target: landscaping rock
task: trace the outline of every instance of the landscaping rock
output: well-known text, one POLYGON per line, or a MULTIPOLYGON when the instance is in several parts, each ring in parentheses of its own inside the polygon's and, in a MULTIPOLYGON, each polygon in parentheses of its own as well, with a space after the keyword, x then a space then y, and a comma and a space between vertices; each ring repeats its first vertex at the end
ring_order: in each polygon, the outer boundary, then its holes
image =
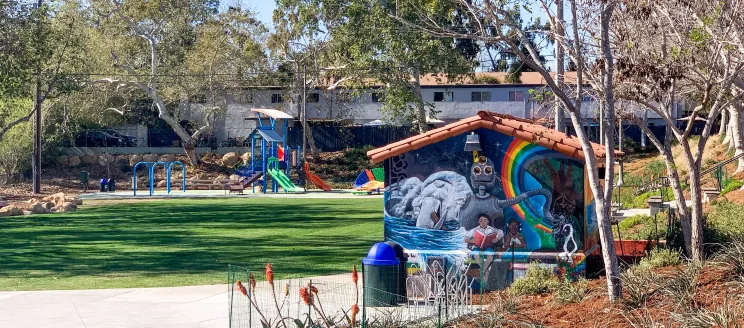
POLYGON ((129 160, 130 165, 133 166, 137 164, 138 163, 143 161, 143 159, 142 155, 136 154, 132 155, 130 155, 129 160))
POLYGON ((163 188, 167 186, 167 182, 166 180, 162 180, 157 182, 156 187, 161 188, 163 188))
POLYGON ((31 205, 34 205, 40 203, 42 202, 38 199, 36 198, 32 198, 28 200, 27 203, 31 205))
POLYGON ((115 158, 113 155, 107 154, 103 154, 98 157, 98 164, 101 166, 105 166, 113 163, 115 158))
POLYGON ((30 210, 32 214, 42 214, 50 212, 50 210, 40 203, 33 205, 30 210))
POLYGON ((46 210, 50 210, 55 207, 55 204, 51 202, 46 202, 41 204, 46 210))
POLYGON ((175 156, 171 154, 164 154, 166 155, 162 155, 159 160, 163 162, 171 162, 175 161, 175 156))
POLYGON ((68 159, 68 166, 75 167, 73 166, 77 166, 81 164, 81 160, 79 156, 69 156, 68 159))
POLYGON ((223 166, 228 167, 232 167, 236 165, 241 159, 235 152, 229 152, 222 157, 222 162, 223 166))
POLYGON ((236 181, 240 180, 241 176, 233 174, 234 175, 230 175, 229 180, 232 181, 236 181))
POLYGON ((241 156, 242 159, 245 164, 246 164, 250 163, 251 157, 251 152, 247 152, 242 155, 241 156))
POLYGON ((81 158, 82 163, 91 165, 92 164, 96 164, 98 160, 98 157, 95 155, 86 155, 81 158))
POLYGON ((12 216, 11 213, 12 212, 1 210, 0 211, 0 217, 7 217, 12 216))
POLYGON ((147 154, 142 156, 143 161, 148 162, 156 162, 159 160, 159 156, 156 154, 147 154))
POLYGON ((65 202, 61 203, 63 204, 68 202, 73 204, 77 206, 83 205, 83 200, 76 197, 65 197, 65 202))
POLYGON ((63 155, 57 157, 55 162, 59 165, 69 165, 69 156, 63 155))
POLYGON ((69 212, 76 211, 77 207, 77 206, 71 203, 67 202, 68 203, 63 203, 63 204, 53 209, 54 212, 69 212))
POLYGON ((64 193, 60 192, 61 193, 56 193, 52 195, 44 197, 41 201, 42 202, 50 202, 54 204, 54 206, 58 206, 66 201, 66 197, 64 193))

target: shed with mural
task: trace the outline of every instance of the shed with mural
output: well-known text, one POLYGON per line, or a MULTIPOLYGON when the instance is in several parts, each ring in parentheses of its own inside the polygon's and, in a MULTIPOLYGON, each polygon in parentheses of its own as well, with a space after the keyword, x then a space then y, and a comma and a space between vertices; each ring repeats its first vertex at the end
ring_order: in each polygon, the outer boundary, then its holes
MULTIPOLYGON (((480 112, 474 116, 368 152, 369 157, 374 164, 384 161, 385 176, 384 217, 385 240, 401 244, 409 257, 409 274, 413 275, 439 261, 477 282, 481 289, 500 289, 524 274, 529 263, 538 262, 554 268, 557 273, 575 277, 585 275, 586 255, 598 251, 598 229, 594 213, 594 201, 588 184, 584 155, 577 138, 515 117, 488 112, 480 112)), ((604 146, 592 144, 596 157, 605 157, 604 146)), ((600 177, 604 171, 600 166, 600 177)))

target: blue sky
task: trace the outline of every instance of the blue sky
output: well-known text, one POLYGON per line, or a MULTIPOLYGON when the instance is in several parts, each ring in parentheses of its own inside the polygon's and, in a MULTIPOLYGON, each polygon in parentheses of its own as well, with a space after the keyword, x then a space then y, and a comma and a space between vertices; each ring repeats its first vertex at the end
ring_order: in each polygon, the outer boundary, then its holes
POLYGON ((273 27, 272 20, 273 11, 275 8, 275 0, 244 0, 244 4, 248 6, 252 10, 256 11, 259 19, 269 28, 273 27))

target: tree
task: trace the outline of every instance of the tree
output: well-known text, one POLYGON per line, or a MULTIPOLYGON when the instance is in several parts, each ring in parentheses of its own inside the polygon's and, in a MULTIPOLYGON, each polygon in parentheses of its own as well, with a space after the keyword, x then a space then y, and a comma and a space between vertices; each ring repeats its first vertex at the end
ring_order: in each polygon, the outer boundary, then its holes
MULTIPOLYGON (((610 299, 614 300, 622 296, 618 265, 612 235, 610 221, 614 175, 614 125, 606 122, 612 122, 615 102, 612 88, 614 61, 610 46, 610 20, 615 10, 616 3, 612 1, 599 2, 574 0, 569 1, 572 21, 570 33, 560 34, 551 31, 549 36, 561 44, 577 67, 577 77, 572 89, 559 87, 555 79, 541 62, 539 50, 529 43, 527 34, 518 18, 503 2, 489 0, 477 3, 462 0, 457 2, 472 13, 469 19, 483 22, 475 33, 464 33, 436 23, 432 20, 413 21, 401 16, 396 17, 409 26, 440 37, 470 38, 499 45, 512 51, 527 65, 538 72, 569 114, 570 118, 586 159, 586 167, 590 188, 596 202, 596 213, 607 279, 608 295, 610 299), (602 110, 606 113, 608 119, 602 122, 605 126, 605 183, 602 187, 597 166, 598 154, 592 146, 583 127, 582 97, 585 93, 585 84, 590 84, 593 91, 601 95, 602 110), (586 54, 586 49, 595 49, 595 53, 586 54), (527 48, 527 53, 521 51, 523 46, 527 48), (513 41, 515 35, 519 43, 513 41), (594 58, 596 62, 589 59, 594 58)), ((555 14, 547 1, 524 2, 525 7, 532 5, 542 8, 551 23, 555 27, 555 14)), ((426 12, 426 7, 420 7, 422 12, 426 12)))
MULTIPOLYGON (((385 85, 383 110, 387 117, 395 121, 414 122, 420 132, 425 131, 427 118, 435 114, 434 105, 424 101, 421 95, 421 75, 431 73, 445 73, 449 79, 455 79, 460 75, 470 73, 475 64, 475 58, 467 58, 465 54, 474 55, 472 44, 459 42, 455 37, 446 39, 435 37, 416 29, 412 29, 390 17, 387 13, 393 13, 411 20, 417 20, 418 11, 409 6, 398 6, 392 1, 336 0, 279 0, 277 8, 294 8, 299 15, 297 19, 306 36, 326 33, 330 35, 329 52, 334 55, 327 61, 333 64, 336 85, 348 88, 367 87, 369 83, 385 85)), ((459 15, 468 16, 463 11, 465 7, 444 1, 425 3, 421 1, 418 5, 430 7, 436 14, 435 21, 450 26, 461 24, 455 18, 459 15)))
POLYGON ((743 53, 737 30, 741 21, 736 15, 743 9, 739 3, 723 1, 714 6, 705 3, 668 1, 650 3, 639 1, 626 2, 621 15, 617 17, 613 32, 617 37, 614 48, 618 55, 619 74, 616 82, 621 97, 635 103, 638 107, 629 106, 623 115, 639 123, 664 159, 675 196, 688 255, 695 260, 703 260, 703 223, 701 177, 700 173, 704 150, 716 120, 722 111, 741 102, 742 93, 736 90, 736 84, 740 81, 744 62, 740 58, 743 53), (639 117, 644 110, 655 112, 667 123, 667 138, 663 144, 657 139, 639 117), (683 126, 678 128, 674 113, 675 105, 683 102, 692 104, 692 109, 683 126), (680 175, 680 167, 687 166, 690 191, 690 201, 685 200, 682 190, 683 179, 680 175), (706 123, 697 142, 691 141, 692 125, 702 117, 706 123), (677 162, 671 152, 671 139, 678 141, 683 151, 682 163, 677 162), (660 42, 643 42, 650 37, 660 39, 660 42))
POLYGON ((180 99, 178 87, 173 84, 162 83, 166 77, 178 77, 183 71, 182 64, 189 50, 193 48, 196 36, 196 28, 212 17, 217 11, 217 2, 213 0, 182 0, 163 2, 132 1, 125 3, 118 0, 93 1, 92 9, 99 15, 94 21, 98 32, 97 39, 103 44, 112 44, 108 49, 97 49, 99 54, 109 53, 114 67, 121 73, 111 77, 92 81, 91 83, 107 83, 119 90, 129 90, 133 88, 145 93, 154 102, 158 116, 172 128, 179 137, 192 165, 197 165, 199 159, 195 152, 196 142, 201 134, 210 128, 208 118, 204 125, 197 127, 193 133, 188 133, 185 127, 179 122, 177 109, 169 108, 168 103, 178 104, 180 99))

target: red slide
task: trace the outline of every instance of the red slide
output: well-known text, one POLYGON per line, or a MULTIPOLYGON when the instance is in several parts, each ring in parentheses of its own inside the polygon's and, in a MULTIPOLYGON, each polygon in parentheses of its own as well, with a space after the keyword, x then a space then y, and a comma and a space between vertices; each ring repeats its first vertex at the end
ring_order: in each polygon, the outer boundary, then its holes
POLYGON ((331 191, 331 186, 322 180, 320 177, 309 171, 309 167, 307 161, 305 164, 304 162, 305 173, 306 179, 315 185, 325 191, 331 191))

